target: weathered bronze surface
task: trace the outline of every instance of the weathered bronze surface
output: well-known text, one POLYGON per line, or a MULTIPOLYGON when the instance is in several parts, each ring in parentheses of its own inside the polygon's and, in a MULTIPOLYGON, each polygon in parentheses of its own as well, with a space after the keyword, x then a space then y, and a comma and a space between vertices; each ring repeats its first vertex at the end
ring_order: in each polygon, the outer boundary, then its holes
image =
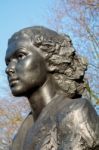
POLYGON ((79 57, 76 53, 69 36, 65 35, 61 35, 51 30, 44 27, 38 26, 33 27, 25 28, 14 34, 8 42, 8 47, 5 60, 7 67, 6 71, 8 78, 9 83, 13 96, 26 96, 28 99, 32 110, 23 123, 17 134, 13 140, 13 143, 10 149, 13 150, 92 150, 99 150, 99 118, 95 110, 89 100, 81 97, 85 92, 85 82, 84 75, 87 68, 87 64, 84 58, 79 57))

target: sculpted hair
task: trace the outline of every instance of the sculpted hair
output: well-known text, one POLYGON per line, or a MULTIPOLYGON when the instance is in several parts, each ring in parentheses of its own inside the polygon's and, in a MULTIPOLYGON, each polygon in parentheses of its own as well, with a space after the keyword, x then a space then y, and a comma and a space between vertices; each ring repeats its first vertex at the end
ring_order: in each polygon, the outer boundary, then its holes
POLYGON ((48 70, 48 73, 52 74, 55 79, 58 83, 60 87, 64 90, 68 97, 76 98, 77 97, 81 97, 83 94, 86 88, 85 87, 85 77, 84 79, 85 72, 87 68, 87 63, 86 59, 77 55, 74 48, 71 40, 69 36, 64 34, 65 35, 59 34, 56 32, 47 28, 40 26, 33 26, 35 27, 31 27, 23 29, 18 32, 15 33, 8 42, 8 47, 9 45, 9 44, 18 40, 18 42, 21 38, 25 37, 27 39, 31 40, 32 44, 39 48, 46 62, 48 70))

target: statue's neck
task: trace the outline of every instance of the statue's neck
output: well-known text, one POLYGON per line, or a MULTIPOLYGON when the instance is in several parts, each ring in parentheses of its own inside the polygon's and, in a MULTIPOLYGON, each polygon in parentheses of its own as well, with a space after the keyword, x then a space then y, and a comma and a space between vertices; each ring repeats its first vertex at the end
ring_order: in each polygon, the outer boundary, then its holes
POLYGON ((55 95, 56 95, 56 91, 58 90, 58 87, 55 82, 51 77, 48 77, 48 78, 44 84, 39 89, 34 92, 28 97, 31 108, 33 112, 33 113, 34 120, 36 120, 44 107, 50 102, 51 102, 55 95))

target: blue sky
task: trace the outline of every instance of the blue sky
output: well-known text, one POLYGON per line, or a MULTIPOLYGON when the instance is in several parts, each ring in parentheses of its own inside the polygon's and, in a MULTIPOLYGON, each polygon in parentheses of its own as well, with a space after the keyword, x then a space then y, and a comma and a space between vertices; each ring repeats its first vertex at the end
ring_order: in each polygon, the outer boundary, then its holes
POLYGON ((53 4, 53 0, 15 0, 1 0, 0 3, 0 97, 1 95, 5 95, 4 92, 5 92, 4 90, 6 86, 7 82, 6 81, 6 76, 4 72, 5 68, 5 64, 4 60, 5 54, 7 47, 7 42, 11 35, 15 32, 21 29, 22 28, 35 25, 41 25, 49 27, 49 26, 47 23, 47 19, 48 11, 49 7, 53 4))

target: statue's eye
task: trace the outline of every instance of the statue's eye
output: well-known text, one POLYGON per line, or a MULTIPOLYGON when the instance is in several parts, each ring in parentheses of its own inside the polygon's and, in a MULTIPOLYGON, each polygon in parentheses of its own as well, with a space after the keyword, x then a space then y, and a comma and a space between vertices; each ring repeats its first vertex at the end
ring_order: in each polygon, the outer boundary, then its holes
POLYGON ((25 54, 23 53, 19 53, 18 52, 17 57, 19 60, 25 58, 25 54))
POLYGON ((6 66, 8 66, 10 62, 10 60, 7 60, 6 62, 6 66))

